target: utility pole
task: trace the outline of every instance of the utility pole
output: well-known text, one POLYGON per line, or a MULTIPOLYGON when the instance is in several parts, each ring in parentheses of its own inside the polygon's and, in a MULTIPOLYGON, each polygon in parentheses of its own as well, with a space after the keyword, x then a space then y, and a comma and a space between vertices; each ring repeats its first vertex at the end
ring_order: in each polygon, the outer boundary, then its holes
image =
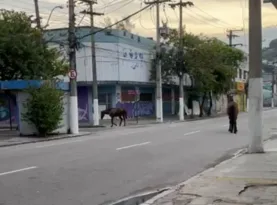
POLYGON ((83 2, 88 4, 90 9, 88 10, 90 11, 82 11, 81 13, 90 15, 91 27, 91 48, 92 62, 92 66, 93 84, 92 88, 93 90, 93 111, 94 109, 93 118, 93 124, 94 126, 98 126, 99 124, 99 112, 98 93, 97 72, 96 56, 95 47, 94 30, 94 18, 95 14, 97 16, 105 15, 102 13, 98 13, 93 11, 93 4, 96 4, 97 2, 93 0, 80 0, 83 2))
POLYGON ((156 6, 156 14, 157 12, 156 25, 157 28, 156 33, 156 60, 157 58, 156 65, 156 118, 157 122, 163 122, 163 109, 162 90, 162 86, 161 67, 161 55, 160 50, 161 52, 160 33, 160 7, 159 9, 160 3, 163 3, 168 1, 170 0, 156 0, 151 2, 149 1, 144 3, 147 4, 155 4, 156 6))
MULTIPOLYGON (((75 5, 74 0, 69 0, 69 28, 68 32, 69 50, 70 71, 72 73, 77 73, 76 68, 76 45, 75 24, 75 11, 74 13, 75 5)), ((78 108, 77 89, 76 74, 74 78, 70 78, 70 98, 69 102, 70 106, 69 111, 69 117, 70 133, 73 134, 78 134, 79 132, 78 110, 78 108)))
POLYGON ((249 120, 249 128, 250 140, 248 153, 263 153, 264 151, 263 147, 262 130, 262 113, 263 103, 262 88, 263 84, 262 73, 262 33, 261 10, 261 0, 250 0, 249 3, 249 116, 248 114, 249 120))
POLYGON ((34 0, 35 9, 36 17, 37 28, 42 29, 41 27, 40 14, 39 9, 38 0, 34 0))
POLYGON ((273 69, 272 72, 272 80, 271 84, 272 88, 271 103, 271 107, 274 108, 274 101, 275 87, 276 86, 275 83, 275 69, 273 69))
POLYGON ((238 46, 242 46, 244 45, 240 43, 238 44, 233 44, 233 41, 232 43, 233 38, 240 37, 237 35, 233 33, 235 32, 239 32, 244 30, 242 29, 233 29, 226 31, 228 32, 227 36, 229 40, 229 46, 233 47, 238 46))
MULTIPOLYGON (((233 33, 235 32, 239 32, 244 30, 242 29, 232 29, 227 31, 228 32, 227 36, 229 40, 229 46, 231 47, 235 47, 239 45, 242 46, 244 45, 240 43, 236 44, 233 44, 233 39, 240 36, 237 35, 233 33)), ((235 83, 236 85, 235 78, 234 76, 233 80, 233 84, 232 86, 234 90, 236 88, 235 83)))
MULTIPOLYGON (((179 66, 183 67, 180 69, 183 70, 184 63, 183 62, 184 59, 183 58, 184 47, 183 42, 184 31, 183 26, 183 7, 192 6, 194 6, 195 5, 191 2, 190 1, 184 2, 181 0, 178 2, 180 3, 175 3, 169 4, 172 9, 175 9, 176 6, 179 6, 179 13, 180 17, 179 22, 179 66)), ((184 87, 183 78, 180 78, 179 87, 179 119, 180 121, 184 121, 184 87)))

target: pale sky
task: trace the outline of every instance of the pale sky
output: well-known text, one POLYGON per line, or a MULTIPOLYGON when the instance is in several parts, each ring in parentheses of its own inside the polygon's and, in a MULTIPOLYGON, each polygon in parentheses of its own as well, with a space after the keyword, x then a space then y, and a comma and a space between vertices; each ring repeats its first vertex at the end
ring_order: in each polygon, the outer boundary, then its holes
MULTIPOLYGON (((195 7, 188 8, 184 8, 183 13, 183 21, 186 26, 187 31, 197 34, 202 33, 207 35, 216 36, 223 40, 227 41, 226 34, 226 30, 231 29, 244 29, 246 31, 235 33, 241 36, 233 41, 245 44, 243 50, 247 50, 247 46, 248 10, 248 0, 193 0, 195 7)), ((108 16, 114 20, 124 17, 138 10, 144 6, 143 0, 98 0, 98 4, 95 7, 95 11, 105 13, 105 16, 95 17, 96 26, 102 26, 103 18, 108 16)), ((51 9, 58 5, 64 5, 64 9, 56 9, 53 14, 50 20, 50 28, 64 27, 68 25, 68 8, 66 8, 66 0, 39 0, 40 11, 43 18, 43 23, 45 23, 50 13, 51 9)), ((136 24, 133 32, 142 36, 155 37, 156 7, 145 11, 131 18, 131 21, 136 24)), ((276 27, 277 11, 272 4, 263 4, 263 38, 266 44, 274 38, 277 38, 275 35, 277 31, 276 27)), ((11 9, 24 11, 30 14, 34 14, 34 9, 33 0, 18 0, 14 1, 8 0, 0 0, 0 7, 6 9, 11 9)), ((177 7, 174 12, 167 4, 161 5, 160 12, 162 21, 168 21, 168 25, 173 28, 178 28, 179 11, 177 7)), ((76 12, 77 16, 77 26, 79 23, 83 14, 78 13, 86 8, 86 6, 77 4, 76 12)), ((87 16, 79 25, 89 25, 89 18, 87 16)))

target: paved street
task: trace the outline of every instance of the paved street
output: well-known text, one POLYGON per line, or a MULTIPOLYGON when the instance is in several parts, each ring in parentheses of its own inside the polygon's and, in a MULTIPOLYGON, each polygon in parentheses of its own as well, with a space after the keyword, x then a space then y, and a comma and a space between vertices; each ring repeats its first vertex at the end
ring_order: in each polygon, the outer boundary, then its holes
MULTIPOLYGON (((166 124, 157 124, 145 127, 129 128, 115 128, 95 133, 90 136, 9 147, 0 148, 0 204, 13 205, 95 205, 117 200, 123 197, 144 191, 171 186, 186 180, 192 176, 232 154, 248 143, 247 132, 247 114, 240 114, 238 135, 227 133, 227 125, 228 121, 226 117, 190 122, 166 124)), ((264 114, 264 136, 269 136, 268 132, 272 128, 276 128, 277 110, 266 110, 264 114)))

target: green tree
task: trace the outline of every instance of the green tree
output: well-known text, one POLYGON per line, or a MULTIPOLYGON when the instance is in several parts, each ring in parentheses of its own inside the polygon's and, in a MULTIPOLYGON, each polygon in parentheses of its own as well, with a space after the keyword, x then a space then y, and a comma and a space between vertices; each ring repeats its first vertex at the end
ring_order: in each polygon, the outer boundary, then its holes
MULTIPOLYGON (((203 116, 203 107, 206 99, 210 98, 210 107, 207 114, 210 115, 212 106, 212 94, 218 96, 226 93, 232 87, 232 80, 236 74, 236 70, 241 64, 245 58, 243 52, 227 45, 215 38, 209 38, 202 35, 198 36, 186 33, 183 38, 183 43, 184 47, 181 53, 177 51, 179 43, 178 34, 177 30, 173 30, 170 35, 169 42, 174 47, 163 52, 162 53, 162 73, 163 81, 169 83, 173 76, 177 76, 179 78, 180 92, 183 92, 182 86, 183 88, 182 80, 185 73, 189 74, 194 83, 194 87, 193 96, 197 92, 202 95, 202 100, 200 103, 200 116, 203 116)), ((151 79, 154 80, 156 76, 155 73, 155 67, 153 66, 151 70, 151 79)))
POLYGON ((58 128, 62 119, 62 115, 64 110, 63 103, 63 99, 64 93, 61 91, 56 89, 53 83, 46 82, 39 88, 30 88, 28 91, 29 97, 24 105, 27 111, 23 115, 23 119, 27 122, 33 124, 36 128, 39 136, 44 137, 51 133, 58 128))
MULTIPOLYGON (((185 74, 189 74, 193 82, 193 73, 201 73, 201 71, 197 71, 198 67, 195 65, 199 65, 195 61, 198 59, 194 57, 195 53, 194 49, 199 45, 203 43, 203 36, 199 36, 189 33, 185 34, 182 40, 183 47, 184 48, 180 49, 180 40, 178 36, 178 30, 174 29, 170 31, 168 42, 167 42, 162 49, 161 54, 162 78, 164 83, 172 83, 174 78, 177 77, 179 81, 179 93, 184 93, 183 87, 183 83, 185 74)), ((150 72, 150 80, 156 80, 156 66, 155 59, 152 65, 150 72)), ((202 78, 205 80, 208 78, 202 78)))
MULTIPOLYGON (((32 26, 32 19, 23 12, 17 12, 2 9, 0 12, 0 81, 21 79, 28 80, 53 80, 56 76, 65 74, 68 70, 68 65, 66 61, 62 59, 61 53, 56 48, 49 48, 43 39, 42 31, 32 26)), ((41 135, 44 135, 56 129, 58 122, 60 122, 62 110, 62 106, 60 102, 62 94, 54 89, 43 86, 43 87, 37 90, 33 89, 28 91, 31 97, 28 101, 26 106, 28 109, 24 119, 34 124, 41 135)), ((6 94, 10 96, 11 92, 5 91, 6 94)))
POLYGON ((208 95, 210 99, 210 104, 209 109, 207 114, 210 115, 212 106, 212 94, 216 97, 227 93, 231 89, 233 85, 232 81, 235 77, 237 68, 241 66, 242 63, 245 59, 244 53, 240 50, 231 47, 222 42, 215 38, 206 38, 201 45, 197 46, 194 50, 194 56, 197 69, 193 70, 191 74, 195 77, 197 82, 200 82, 200 89, 203 94, 202 102, 200 108, 200 115, 203 115, 203 107, 204 101, 208 95), (193 73, 196 72, 203 71, 199 73, 193 73))
POLYGON ((42 32, 32 26, 31 18, 27 16, 25 12, 18 12, 5 10, 1 9, 0 12, 0 80, 32 79, 48 79, 66 73, 68 69, 66 62, 62 60, 60 52, 54 48, 50 48, 42 41, 42 32))

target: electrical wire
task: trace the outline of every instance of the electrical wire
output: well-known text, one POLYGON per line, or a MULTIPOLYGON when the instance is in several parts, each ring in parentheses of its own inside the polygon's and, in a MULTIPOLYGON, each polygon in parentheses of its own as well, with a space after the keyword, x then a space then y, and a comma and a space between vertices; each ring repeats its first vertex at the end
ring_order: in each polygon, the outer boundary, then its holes
POLYGON ((247 47, 247 39, 246 39, 247 37, 246 32, 245 17, 245 8, 247 4, 246 0, 241 0, 240 0, 240 4, 242 13, 242 22, 243 26, 244 38, 244 46, 247 47), (244 1, 245 4, 243 6, 243 1, 244 1))
POLYGON ((124 7, 134 2, 134 0, 129 0, 131 1, 126 1, 128 2, 118 8, 114 9, 115 10, 110 11, 107 13, 106 14, 106 15, 114 12, 119 10, 124 7))
POLYGON ((77 25, 78 28, 84 19, 86 15, 87 14, 83 14, 82 18, 81 19, 77 25))
POLYGON ((137 11, 133 13, 122 19, 121 20, 114 23, 104 28, 98 30, 92 33, 91 33, 84 35, 83 36, 78 38, 78 39, 82 39, 91 35, 93 35, 99 32, 103 31, 112 27, 132 17, 145 10, 153 6, 153 5, 150 4, 137 11))
POLYGON ((189 17, 196 19, 198 21, 205 24, 206 26, 208 24, 214 27, 221 28, 222 29, 222 28, 226 28, 226 27, 222 27, 223 26, 217 25, 217 24, 213 23, 205 19, 205 18, 202 17, 202 19, 201 18, 196 17, 191 14, 192 13, 194 14, 188 7, 186 11, 189 11, 189 12, 184 12, 186 15, 188 15, 189 17), (190 14, 189 12, 191 12, 190 14))
MULTIPOLYGON (((141 20, 142 20, 142 13, 144 12, 141 12, 139 18, 139 22, 141 27, 146 30, 152 30, 156 28, 148 28, 144 27, 141 20)), ((141 1, 140 8, 142 8, 143 3, 141 1)), ((151 11, 150 10, 150 12, 151 12, 151 11)), ((150 15, 151 15, 151 14, 150 13, 150 15)))
POLYGON ((222 20, 213 16, 200 8, 194 5, 193 8, 194 8, 207 15, 211 17, 219 22, 221 22, 226 25, 229 26, 235 26, 230 24, 229 23, 222 20))

